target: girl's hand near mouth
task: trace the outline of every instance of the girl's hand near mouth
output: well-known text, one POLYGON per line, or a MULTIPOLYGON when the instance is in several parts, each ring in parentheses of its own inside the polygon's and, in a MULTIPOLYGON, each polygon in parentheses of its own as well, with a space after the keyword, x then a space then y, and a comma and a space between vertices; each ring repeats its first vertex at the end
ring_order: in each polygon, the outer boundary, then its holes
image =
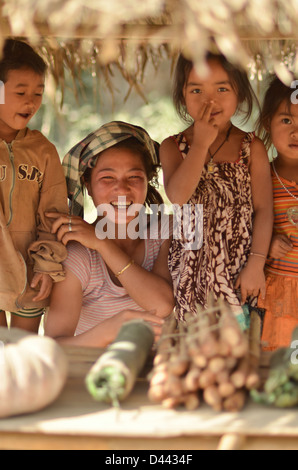
POLYGON ((214 122, 212 115, 212 111, 215 104, 211 101, 205 103, 200 109, 194 124, 193 144, 200 146, 207 150, 215 140, 218 134, 218 129, 214 122))

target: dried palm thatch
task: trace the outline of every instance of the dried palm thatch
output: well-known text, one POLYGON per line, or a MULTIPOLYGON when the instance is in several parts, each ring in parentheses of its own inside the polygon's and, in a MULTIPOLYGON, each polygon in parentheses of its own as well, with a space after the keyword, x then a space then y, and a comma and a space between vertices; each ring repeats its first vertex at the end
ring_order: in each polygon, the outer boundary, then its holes
POLYGON ((85 71, 89 71, 94 79, 94 86, 96 90, 97 83, 104 84, 113 96, 114 90, 114 77, 116 72, 119 71, 125 81, 130 85, 125 100, 127 99, 133 89, 146 101, 142 88, 143 79, 147 63, 150 61, 157 70, 160 61, 165 57, 172 57, 166 44, 155 47, 149 44, 141 44, 133 46, 127 46, 122 40, 118 42, 117 57, 106 62, 102 60, 102 52, 104 48, 104 41, 95 39, 93 40, 86 39, 58 40, 44 38, 35 48, 43 57, 49 66, 49 71, 54 79, 57 88, 60 88, 62 92, 62 103, 67 77, 70 73, 73 83, 73 92, 77 98, 80 91, 84 90, 83 75, 85 71))
POLYGON ((142 93, 140 86, 147 63, 151 61, 157 68, 164 56, 174 58, 181 49, 194 60, 201 72, 205 71, 205 63, 204 59, 206 51, 215 48, 225 55, 231 60, 248 68, 252 78, 261 79, 268 70, 275 71, 285 81, 290 81, 289 69, 298 75, 297 49, 298 45, 298 29, 297 0, 214 0, 210 2, 206 0, 152 0, 145 2, 133 0, 0 0, 0 40, 8 36, 23 37, 39 49, 47 60, 57 84, 63 89, 65 77, 65 69, 69 70, 75 79, 77 85, 80 81, 81 71, 88 69, 93 75, 103 77, 108 87, 112 90, 113 64, 119 69, 128 83, 142 93))

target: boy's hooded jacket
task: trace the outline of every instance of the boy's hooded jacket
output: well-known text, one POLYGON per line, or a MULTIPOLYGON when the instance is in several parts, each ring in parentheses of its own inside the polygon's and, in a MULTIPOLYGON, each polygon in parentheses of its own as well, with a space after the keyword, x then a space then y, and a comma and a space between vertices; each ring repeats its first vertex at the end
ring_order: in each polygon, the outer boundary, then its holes
POLYGON ((61 243, 56 241, 56 236, 51 233, 52 220, 46 217, 45 212, 56 212, 68 213, 66 184, 63 169, 55 147, 39 131, 26 129, 20 131, 11 145, 0 139, 0 310, 15 311, 25 308, 41 308, 48 305, 48 301, 38 302, 33 302, 32 298, 37 294, 29 286, 34 273, 48 273, 55 282, 64 279, 64 271, 61 263, 67 257, 67 250, 61 243))

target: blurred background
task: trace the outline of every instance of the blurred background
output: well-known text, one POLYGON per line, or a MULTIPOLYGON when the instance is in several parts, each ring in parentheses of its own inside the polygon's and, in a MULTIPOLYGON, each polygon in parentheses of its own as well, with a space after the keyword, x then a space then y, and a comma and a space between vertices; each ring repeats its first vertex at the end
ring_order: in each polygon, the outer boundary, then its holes
MULTIPOLYGON (((152 64, 148 64, 144 73, 143 82, 140 87, 140 94, 135 88, 131 88, 118 69, 113 70, 113 90, 109 89, 106 83, 100 81, 88 71, 82 72, 79 85, 74 93, 73 77, 66 73, 66 78, 63 96, 63 102, 61 106, 62 93, 56 86, 52 76, 47 76, 43 103, 39 111, 30 122, 29 127, 40 130, 56 147, 61 159, 75 144, 105 123, 114 120, 126 121, 145 128, 152 138, 160 143, 166 137, 182 130, 186 127, 177 115, 172 103, 171 92, 172 85, 171 62, 166 56, 157 69, 152 64)), ((90 200, 86 198, 85 219, 90 220, 95 218, 96 212, 90 200)), ((160 172, 160 192, 165 196, 162 184, 162 175, 160 172)))
MULTIPOLYGON (((188 126, 177 115, 172 102, 173 61, 165 56, 159 63, 158 68, 152 63, 147 64, 139 91, 131 87, 116 67, 112 71, 112 89, 103 81, 92 75, 89 70, 82 73, 79 84, 74 84, 72 76, 66 72, 63 96, 61 90, 57 88, 51 75, 47 75, 45 92, 42 105, 39 111, 30 123, 29 127, 40 130, 56 147, 62 161, 64 156, 75 144, 105 123, 114 120, 124 121, 144 127, 152 138, 161 143, 163 139, 181 131, 188 126), (74 85, 76 89, 74 94, 74 85)), ((92 222, 96 215, 96 211, 88 197, 86 197, 85 218, 92 222)), ((235 124, 244 129, 253 130, 258 113, 256 108, 250 121, 244 126, 236 120, 235 124)), ((262 89, 260 82, 253 80, 252 84, 258 96, 261 97, 262 89)), ((166 202, 168 202, 164 193, 162 172, 160 172, 160 190, 166 202)))

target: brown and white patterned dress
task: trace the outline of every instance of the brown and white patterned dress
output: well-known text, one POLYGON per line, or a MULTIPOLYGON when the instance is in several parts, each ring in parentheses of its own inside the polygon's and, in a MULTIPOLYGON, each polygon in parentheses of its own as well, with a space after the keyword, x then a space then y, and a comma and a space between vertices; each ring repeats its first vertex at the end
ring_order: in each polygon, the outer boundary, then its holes
MULTIPOLYGON (((176 303, 176 312, 178 320, 183 320, 185 312, 190 312, 195 316, 197 304, 207 309, 210 292, 216 299, 221 298, 230 304, 236 316, 243 314, 239 296, 234 287, 235 282, 240 272, 246 264, 250 253, 252 236, 253 209, 250 172, 248 166, 250 154, 250 145, 254 138, 254 133, 247 133, 242 141, 238 160, 234 163, 225 162, 215 164, 213 173, 208 173, 206 168, 203 169, 202 175, 196 190, 189 202, 191 209, 192 216, 188 222, 192 231, 195 231, 195 206, 199 204, 203 205, 203 246, 197 250, 189 250, 185 248, 187 240, 181 228, 182 235, 180 239, 173 239, 169 254, 169 266, 173 280, 176 303)), ((186 157, 190 147, 184 134, 181 133, 173 137, 180 150, 182 158, 186 157)))

